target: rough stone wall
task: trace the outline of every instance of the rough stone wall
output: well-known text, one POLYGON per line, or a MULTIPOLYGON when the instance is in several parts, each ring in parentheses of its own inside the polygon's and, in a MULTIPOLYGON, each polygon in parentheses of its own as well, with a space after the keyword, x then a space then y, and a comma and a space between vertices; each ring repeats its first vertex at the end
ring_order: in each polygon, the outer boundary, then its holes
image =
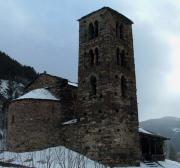
POLYGON ((35 150, 51 146, 60 145, 62 144, 60 139, 62 139, 57 136, 62 136, 60 128, 61 128, 61 123, 76 117, 75 109, 77 108, 77 87, 68 84, 68 80, 47 74, 42 74, 26 88, 26 92, 39 88, 46 88, 55 96, 60 99, 59 101, 45 100, 35 100, 31 99, 17 100, 11 102, 8 108, 8 137, 7 141, 9 146, 8 145, 9 150, 14 151, 22 151, 35 150), (15 121, 12 123, 12 119, 15 121))
POLYGON ((33 90, 39 88, 49 88, 50 91, 51 89, 51 91, 56 97, 60 98, 61 90, 63 88, 67 86, 68 85, 68 81, 69 80, 58 77, 47 74, 42 74, 28 86, 26 88, 26 92, 30 92, 28 91, 33 90))
POLYGON ((36 100, 32 100, 28 99, 30 100, 22 100, 14 101, 10 104, 8 114, 8 135, 7 139, 8 145, 8 149, 11 151, 19 151, 17 152, 39 149, 55 145, 59 140, 59 128, 61 123, 63 119, 63 116, 61 110, 61 106, 60 102, 56 101, 36 100))
POLYGON ((69 85, 65 86, 67 87, 62 87, 60 90, 60 103, 61 101, 62 112, 65 117, 64 116, 64 121, 70 120, 77 117, 76 110, 78 105, 77 102, 77 87, 69 85))
POLYGON ((70 85, 68 85, 68 80, 63 78, 58 77, 47 74, 42 74, 26 88, 26 92, 39 88, 48 88, 48 90, 58 98, 59 98, 61 102, 62 109, 61 109, 63 114, 66 114, 65 120, 67 120, 71 119, 76 115, 74 111, 74 107, 75 109, 77 105, 76 98, 77 100, 77 87, 70 85))
POLYGON ((133 51, 132 29, 129 20, 106 8, 104 8, 80 20, 80 38, 79 61, 79 77, 78 81, 79 85, 78 89, 79 111, 80 119, 82 127, 80 130, 83 136, 81 140, 82 150, 87 156, 93 159, 112 166, 129 165, 139 165, 139 147, 138 124, 138 117, 136 91, 135 70, 133 51), (90 23, 94 23, 98 20, 99 28, 98 37, 88 40, 88 27, 90 23), (116 65, 116 50, 118 46, 120 50, 125 50, 125 56, 124 60, 126 66, 116 65), (91 65, 89 51, 94 50, 98 47, 98 64, 91 65), (124 36, 123 39, 116 37, 116 23, 117 21, 124 26, 123 32, 124 36), (95 77, 97 81, 96 85, 96 94, 92 96, 91 89, 91 76, 95 77), (126 83, 126 95, 124 98, 121 87, 121 77, 124 76, 126 83))

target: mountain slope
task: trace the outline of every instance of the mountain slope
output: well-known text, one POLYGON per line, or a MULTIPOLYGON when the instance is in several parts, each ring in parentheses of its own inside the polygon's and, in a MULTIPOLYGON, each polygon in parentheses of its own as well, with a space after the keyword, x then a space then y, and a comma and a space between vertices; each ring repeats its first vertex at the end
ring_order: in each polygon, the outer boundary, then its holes
POLYGON ((37 75, 37 74, 33 67, 28 66, 20 64, 20 63, 15 60, 11 58, 6 54, 5 53, 0 51, 0 79, 12 80, 15 81, 20 82, 26 84, 30 81, 32 81, 37 75))
POLYGON ((158 133, 166 137, 169 137, 171 139, 170 141, 173 145, 178 153, 179 151, 180 153, 180 118, 170 117, 162 117, 164 118, 154 119, 153 119, 141 122, 140 125, 141 126, 146 129, 151 131, 154 132, 158 133))
POLYGON ((21 64, 15 60, 11 58, 6 54, 5 53, 0 51, 0 127, 2 130, 5 126, 5 108, 9 101, 18 97, 23 94, 24 87, 34 79, 36 78, 38 74, 36 72, 32 67, 26 66, 21 64))

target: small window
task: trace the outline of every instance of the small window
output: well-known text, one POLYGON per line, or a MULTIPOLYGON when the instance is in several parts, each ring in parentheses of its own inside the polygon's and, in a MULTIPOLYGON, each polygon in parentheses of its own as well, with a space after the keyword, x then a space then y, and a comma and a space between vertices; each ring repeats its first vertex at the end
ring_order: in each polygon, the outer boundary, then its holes
POLYGON ((120 65, 120 60, 121 62, 120 57, 120 51, 118 47, 116 50, 116 64, 119 65, 120 65))
POLYGON ((12 116, 11 123, 13 124, 15 122, 15 118, 13 114, 12 116))
POLYGON ((120 39, 123 39, 124 37, 124 27, 122 23, 119 28, 119 35, 120 39))
POLYGON ((93 50, 90 50, 89 53, 90 61, 90 65, 93 66, 94 64, 94 55, 93 50))
POLYGON ((120 36, 118 35, 119 33, 118 34, 119 30, 119 24, 120 23, 116 22, 116 37, 120 36))
POLYGON ((101 94, 100 93, 99 98, 102 98, 104 96, 101 94))
POLYGON ((121 66, 125 66, 125 52, 126 51, 122 50, 120 56, 121 54, 120 58, 121 56, 121 66))
POLYGON ((98 48, 96 48, 95 51, 96 63, 97 66, 99 63, 99 55, 98 48))
POLYGON ((126 80, 123 75, 121 78, 121 93, 122 97, 126 97, 126 91, 127 89, 126 80))
POLYGON ((83 62, 84 68, 86 65, 86 60, 87 54, 88 53, 84 52, 83 57, 83 62))
POLYGON ((91 95, 96 95, 97 91, 97 82, 96 77, 92 76, 91 76, 90 80, 91 90, 91 95))
POLYGON ((87 146, 85 148, 86 151, 90 150, 90 148, 91 147, 87 146))
POLYGON ((98 21, 95 21, 94 24, 94 28, 95 32, 94 30, 94 36, 97 37, 98 37, 98 32, 99 34, 98 30, 99 32, 99 25, 98 21))
POLYGON ((94 27, 92 23, 90 23, 89 26, 88 30, 89 28, 88 33, 89 39, 93 39, 94 37, 94 27))

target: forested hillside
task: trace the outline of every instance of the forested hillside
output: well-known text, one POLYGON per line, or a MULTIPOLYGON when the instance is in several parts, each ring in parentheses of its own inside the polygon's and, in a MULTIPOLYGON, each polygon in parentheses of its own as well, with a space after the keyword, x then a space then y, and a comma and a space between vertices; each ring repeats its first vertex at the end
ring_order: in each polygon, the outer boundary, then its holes
MULTIPOLYGON (((6 126, 6 117, 5 113, 6 109, 6 104, 11 101, 11 100, 16 98, 23 94, 24 88, 26 85, 30 83, 33 79, 37 77, 38 74, 36 72, 33 67, 23 65, 9 57, 8 55, 3 52, 0 51, 0 127, 1 133, 6 126)), ((0 134, 0 139, 1 141, 2 137, 0 134)))
POLYGON ((18 82, 22 82, 20 83, 26 84, 30 81, 32 81, 37 75, 37 74, 33 67, 28 66, 20 64, 20 63, 15 60, 14 60, 8 56, 8 55, 3 52, 0 51, 0 79, 12 80, 18 82))

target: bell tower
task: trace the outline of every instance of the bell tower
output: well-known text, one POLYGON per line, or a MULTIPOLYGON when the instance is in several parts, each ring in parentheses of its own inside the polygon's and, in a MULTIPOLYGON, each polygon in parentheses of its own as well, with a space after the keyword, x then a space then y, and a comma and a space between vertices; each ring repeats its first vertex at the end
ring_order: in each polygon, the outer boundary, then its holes
POLYGON ((84 135, 81 139, 82 148, 83 150, 89 158, 96 160, 104 164, 114 166, 137 165, 139 164, 139 145, 138 122, 138 115, 136 91, 136 84, 134 58, 133 48, 132 25, 132 21, 116 11, 108 7, 103 7, 103 8, 87 15, 78 20, 80 28, 79 33, 79 51, 78 92, 79 110, 78 112, 83 129, 84 135))

